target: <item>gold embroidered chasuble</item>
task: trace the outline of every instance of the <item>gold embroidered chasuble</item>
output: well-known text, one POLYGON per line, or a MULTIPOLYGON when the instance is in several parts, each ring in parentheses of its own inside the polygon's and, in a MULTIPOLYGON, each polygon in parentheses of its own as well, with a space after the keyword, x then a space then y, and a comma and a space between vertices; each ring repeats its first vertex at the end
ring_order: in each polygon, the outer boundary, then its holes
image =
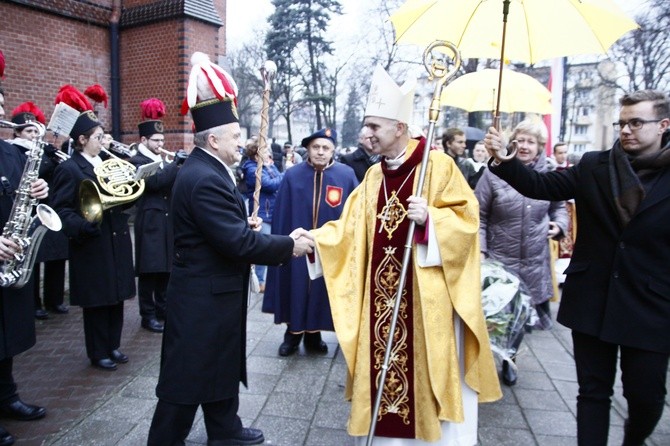
MULTIPOLYGON (((413 356, 413 369, 407 374, 413 377, 414 404, 410 409, 416 438, 434 442, 441 436, 440 421, 462 422, 464 417, 461 394, 460 372, 454 334, 454 311, 462 318, 464 328, 465 382, 478 393, 479 402, 495 401, 501 397, 499 383, 489 344, 480 298, 479 212, 476 198, 453 161, 444 153, 431 150, 423 195, 428 200, 428 210, 439 244, 442 267, 418 267, 415 246, 410 268, 412 291, 412 339, 408 339, 413 356)), ((313 231, 328 291, 336 333, 348 366, 348 376, 345 397, 352 402, 348 433, 357 436, 367 435, 373 403, 370 372, 378 373, 371 364, 370 314, 371 298, 371 251, 375 237, 387 237, 387 232, 377 232, 379 196, 383 196, 383 172, 380 165, 374 165, 368 171, 364 180, 349 197, 339 220, 329 222, 321 228, 313 231)), ((417 141, 411 140, 407 152, 408 158, 416 147, 417 141)), ((418 168, 411 188, 416 191, 418 168)))

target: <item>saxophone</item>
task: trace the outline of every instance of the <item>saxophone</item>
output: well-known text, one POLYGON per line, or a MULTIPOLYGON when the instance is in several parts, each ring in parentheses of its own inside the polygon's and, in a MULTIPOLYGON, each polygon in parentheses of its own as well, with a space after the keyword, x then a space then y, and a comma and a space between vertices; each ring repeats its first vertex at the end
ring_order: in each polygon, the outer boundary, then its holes
MULTIPOLYGON (((38 172, 44 150, 45 143, 43 139, 47 129, 40 123, 31 121, 30 125, 37 127, 39 135, 36 141, 32 142, 31 147, 27 153, 27 161, 16 194, 10 216, 3 229, 2 236, 11 240, 21 247, 21 251, 15 254, 13 259, 2 261, 0 267, 0 287, 6 287, 21 288, 30 280, 38 248, 47 230, 59 231, 62 226, 61 220, 53 209, 44 204, 38 204, 38 200, 30 196, 31 184, 38 179, 38 172), (33 217, 33 209, 36 209, 33 217)), ((0 126, 15 128, 20 127, 12 122, 0 121, 0 126)))

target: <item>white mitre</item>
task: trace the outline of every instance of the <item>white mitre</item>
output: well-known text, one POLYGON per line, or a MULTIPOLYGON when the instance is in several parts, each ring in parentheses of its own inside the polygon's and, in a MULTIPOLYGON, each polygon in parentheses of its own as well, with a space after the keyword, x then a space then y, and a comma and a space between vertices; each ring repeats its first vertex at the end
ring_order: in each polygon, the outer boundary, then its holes
POLYGON ((384 69, 381 65, 377 65, 374 72, 367 103, 364 115, 386 118, 399 121, 403 123, 409 124, 413 115, 414 93, 416 85, 416 79, 408 79, 400 88, 384 69))

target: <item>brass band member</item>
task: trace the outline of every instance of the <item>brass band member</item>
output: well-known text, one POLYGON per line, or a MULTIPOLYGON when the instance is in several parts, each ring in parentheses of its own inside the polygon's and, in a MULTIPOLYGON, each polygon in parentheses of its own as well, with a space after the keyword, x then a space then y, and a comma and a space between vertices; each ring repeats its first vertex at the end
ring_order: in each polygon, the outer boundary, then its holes
MULTIPOLYGON (((64 303, 65 266, 68 255, 68 242, 62 231, 47 231, 40 245, 33 271, 34 280, 35 318, 40 319, 48 319, 48 311, 57 314, 65 314, 69 312, 68 308, 64 303), (44 308, 40 296, 40 277, 41 273, 40 262, 44 262, 44 281, 43 286, 44 308)), ((38 106, 31 102, 26 102, 13 109, 11 122, 20 126, 14 129, 14 140, 8 141, 25 153, 29 150, 31 141, 37 139, 38 131, 36 125, 30 125, 30 121, 46 124, 46 120, 43 113, 38 106)), ((57 148, 49 144, 44 147, 44 153, 39 172, 39 176, 48 182, 52 181, 53 174, 61 159, 55 155, 57 148)), ((43 202, 50 204, 50 197, 43 202)))
POLYGON ((81 214, 78 196, 79 185, 85 178, 97 182, 94 167, 104 162, 100 156, 103 129, 87 100, 72 86, 61 87, 59 98, 82 112, 70 133, 74 150, 70 159, 61 163, 55 171, 53 186, 53 204, 63 223, 63 230, 69 238, 70 259, 69 268, 71 304, 83 307, 83 315, 87 354, 93 366, 109 371, 117 370, 117 363, 127 363, 128 357, 119 351, 123 320, 123 301, 135 296, 135 287, 131 240, 127 223, 128 217, 119 206, 104 210, 101 223, 88 222, 81 214))
MULTIPOLYGON (((22 420, 32 420, 44 417, 46 413, 46 408, 24 403, 19 397, 13 375, 13 357, 31 348, 36 342, 34 317, 33 292, 33 283, 31 279, 23 288, 0 288, 0 360, 0 417, 22 420)), ((0 227, 4 227, 11 213, 14 199, 14 193, 19 185, 26 160, 25 156, 5 141, 0 140, 0 227)), ((0 260, 10 260, 15 253, 19 252, 19 246, 9 239, 0 234, 0 260)), ((31 186, 31 196, 41 199, 46 198, 48 191, 47 183, 43 179, 39 179, 31 186)), ((0 426, 0 446, 7 446, 14 443, 14 437, 0 426)), ((4 92, 0 84, 0 119, 5 118, 4 105, 4 92)), ((0 80, 4 71, 4 58, 0 50, 0 80)))
POLYGON ((138 297, 141 325, 144 329, 154 332, 163 332, 163 325, 160 321, 165 321, 165 307, 167 286, 172 263, 173 251, 173 238, 172 217, 169 210, 172 186, 176 177, 180 162, 168 162, 165 154, 161 152, 165 142, 162 118, 165 114, 165 106, 161 100, 153 98, 141 102, 142 120, 138 125, 140 138, 137 155, 128 160, 137 167, 154 162, 161 162, 161 167, 156 173, 145 179, 145 191, 137 202, 134 226, 135 236, 135 264, 138 277, 138 297))

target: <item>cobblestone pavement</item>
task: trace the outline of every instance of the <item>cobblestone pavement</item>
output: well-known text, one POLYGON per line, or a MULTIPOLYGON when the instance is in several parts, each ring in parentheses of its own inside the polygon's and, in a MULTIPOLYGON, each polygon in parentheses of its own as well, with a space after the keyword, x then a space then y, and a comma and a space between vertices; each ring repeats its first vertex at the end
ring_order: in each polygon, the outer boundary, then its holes
MULTIPOLYGON (((121 350, 130 356, 130 363, 120 365, 116 372, 99 371, 90 366, 85 353, 81 310, 74 306, 68 315, 51 315, 47 321, 37 321, 37 346, 15 358, 15 376, 23 401, 47 406, 47 418, 32 422, 0 421, 17 439, 17 445, 46 445, 63 446, 116 445, 133 446, 144 445, 156 401, 154 390, 158 375, 161 335, 141 329, 136 299, 125 303, 125 320, 121 350)), ((249 313, 248 336, 249 390, 242 388, 240 414, 245 424, 263 429, 268 445, 348 446, 354 443, 345 430, 349 407, 342 397, 346 367, 334 335, 330 333, 323 335, 331 350, 327 355, 308 355, 303 350, 290 358, 280 358, 276 353, 285 329, 272 323, 272 316, 260 313, 260 296, 253 296, 249 313)), ((498 402, 480 405, 479 420, 479 446, 576 445, 575 401, 576 387, 569 331, 557 325, 551 332, 535 332, 526 336, 522 353, 519 358, 519 383, 512 388, 504 387, 504 398, 498 402)), ((626 405, 617 386, 611 417, 610 445, 620 445, 626 405)), ((660 424, 647 444, 653 446, 670 445, 670 410, 666 410, 660 424)), ((206 432, 199 412, 187 445, 206 445, 206 432)))

